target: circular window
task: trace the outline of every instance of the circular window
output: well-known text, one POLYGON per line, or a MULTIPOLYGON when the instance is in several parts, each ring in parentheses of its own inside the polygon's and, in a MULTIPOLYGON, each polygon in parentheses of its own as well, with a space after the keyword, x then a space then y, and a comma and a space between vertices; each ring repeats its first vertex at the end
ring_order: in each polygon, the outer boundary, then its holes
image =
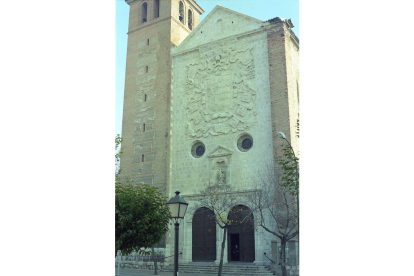
POLYGON ((191 151, 192 157, 199 158, 204 155, 205 151, 205 146, 202 142, 198 141, 197 142, 196 141, 192 147, 191 151))
POLYGON ((253 146, 253 141, 252 137, 248 134, 244 134, 238 139, 237 146, 240 151, 245 152, 250 150, 253 146))
POLYGON ((196 155, 198 156, 202 156, 204 154, 205 150, 204 146, 201 146, 201 145, 197 147, 196 150, 196 155))

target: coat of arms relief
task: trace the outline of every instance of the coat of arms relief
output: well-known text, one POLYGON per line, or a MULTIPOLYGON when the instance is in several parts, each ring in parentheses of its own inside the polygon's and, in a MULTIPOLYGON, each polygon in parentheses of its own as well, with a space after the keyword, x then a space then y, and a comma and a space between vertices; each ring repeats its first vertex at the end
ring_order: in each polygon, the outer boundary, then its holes
POLYGON ((186 128, 186 132, 187 138, 193 138, 206 137, 210 135, 220 135, 238 131, 244 131, 252 127, 255 123, 255 114, 254 107, 256 99, 256 92, 252 87, 252 81, 255 77, 255 73, 254 58, 252 52, 253 48, 242 50, 238 50, 234 48, 228 48, 206 54, 202 61, 187 66, 187 81, 185 90, 188 97, 188 102, 186 108, 187 121, 186 128))

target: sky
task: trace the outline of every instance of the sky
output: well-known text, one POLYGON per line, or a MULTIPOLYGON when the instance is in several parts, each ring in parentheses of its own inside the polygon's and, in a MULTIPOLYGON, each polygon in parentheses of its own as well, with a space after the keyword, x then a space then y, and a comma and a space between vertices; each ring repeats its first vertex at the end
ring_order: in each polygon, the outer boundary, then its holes
MULTIPOLYGON (((330 276, 365 275, 404 275, 413 270, 410 265, 414 240, 414 225, 409 218, 413 210, 412 159, 414 151, 410 126, 414 117, 411 97, 413 90, 412 65, 414 61, 414 39, 409 35, 412 13, 407 1, 397 0, 392 2, 351 0, 343 1, 322 0, 300 1, 300 33, 299 28, 299 2, 294 0, 218 1, 198 0, 206 15, 218 4, 261 20, 266 20, 275 17, 290 18, 295 26, 293 30, 300 39, 300 105, 301 223, 301 274, 306 275, 330 276), (403 233, 400 240, 387 239, 391 233, 403 233), (388 260, 378 265, 378 260, 388 260)), ((121 133, 122 106, 125 65, 128 6, 123 0, 116 0, 116 72, 116 133, 121 133)), ((107 147, 102 140, 101 148, 107 147)))
MULTIPOLYGON (((275 1, 257 0, 253 1, 249 0, 198 0, 197 3, 202 7, 205 12, 201 15, 200 22, 205 18, 216 5, 219 5, 250 16, 264 21, 276 17, 291 19, 294 26, 293 30, 300 39, 299 30, 299 0, 279 0, 275 1)), ((116 107, 115 130, 115 134, 121 134, 122 130, 122 113, 125 73, 126 56, 127 42, 127 34, 129 14, 129 5, 123 0, 116 0, 116 98, 115 103, 116 107)))
MULTIPOLYGON (((412 141, 413 91, 414 40, 410 33, 412 10, 410 1, 313 0, 300 2, 300 36, 297 16, 285 14, 279 0, 258 1, 246 11, 241 10, 248 1, 198 1, 207 13, 217 4, 263 20, 278 16, 293 19, 295 33, 300 37, 300 95, 301 233, 301 275, 336 276, 363 275, 412 275, 412 249, 414 245, 414 225, 411 218, 414 210, 412 160, 414 145, 412 141), (261 6, 265 10, 256 15, 252 14, 261 6)), ((21 266, 21 258, 7 258, 7 265, 2 270, 3 275, 13 275, 17 266, 21 275, 40 271, 44 273, 58 271, 63 275, 87 274, 92 275, 113 275, 113 225, 114 208, 113 165, 114 88, 122 106, 126 43, 118 40, 127 33, 128 7, 124 0, 106 1, 2 1, 2 48, 0 52, 2 69, 0 111, 2 120, 3 168, 0 205, 4 223, 0 242, 10 256, 21 256, 23 246, 16 246, 16 240, 24 246, 25 266, 21 266), (78 257, 73 265, 66 265, 74 256, 78 257), (49 262, 46 271, 42 260, 46 257, 49 262), (114 71, 120 74, 115 85, 114 71), (116 62, 113 56, 118 49, 116 62)), ((283 2, 298 5, 297 0, 283 2)))

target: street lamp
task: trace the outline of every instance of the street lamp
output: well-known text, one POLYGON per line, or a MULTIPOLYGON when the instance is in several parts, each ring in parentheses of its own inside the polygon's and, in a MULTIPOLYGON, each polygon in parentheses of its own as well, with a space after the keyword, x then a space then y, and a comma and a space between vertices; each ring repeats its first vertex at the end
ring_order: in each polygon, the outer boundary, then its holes
POLYGON ((183 219, 188 206, 188 204, 184 199, 179 196, 180 192, 176 190, 176 196, 172 198, 166 203, 168 206, 172 215, 175 227, 175 237, 174 258, 174 276, 177 276, 178 270, 178 251, 179 229, 179 219, 183 219))

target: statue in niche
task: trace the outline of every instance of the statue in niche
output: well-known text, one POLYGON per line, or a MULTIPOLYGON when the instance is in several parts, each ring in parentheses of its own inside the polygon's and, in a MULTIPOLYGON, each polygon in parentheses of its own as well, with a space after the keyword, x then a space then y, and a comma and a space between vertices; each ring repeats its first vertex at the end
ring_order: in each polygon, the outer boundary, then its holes
POLYGON ((217 175, 218 181, 218 185, 222 185, 225 184, 226 179, 225 178, 225 174, 223 170, 224 169, 220 169, 217 175))

